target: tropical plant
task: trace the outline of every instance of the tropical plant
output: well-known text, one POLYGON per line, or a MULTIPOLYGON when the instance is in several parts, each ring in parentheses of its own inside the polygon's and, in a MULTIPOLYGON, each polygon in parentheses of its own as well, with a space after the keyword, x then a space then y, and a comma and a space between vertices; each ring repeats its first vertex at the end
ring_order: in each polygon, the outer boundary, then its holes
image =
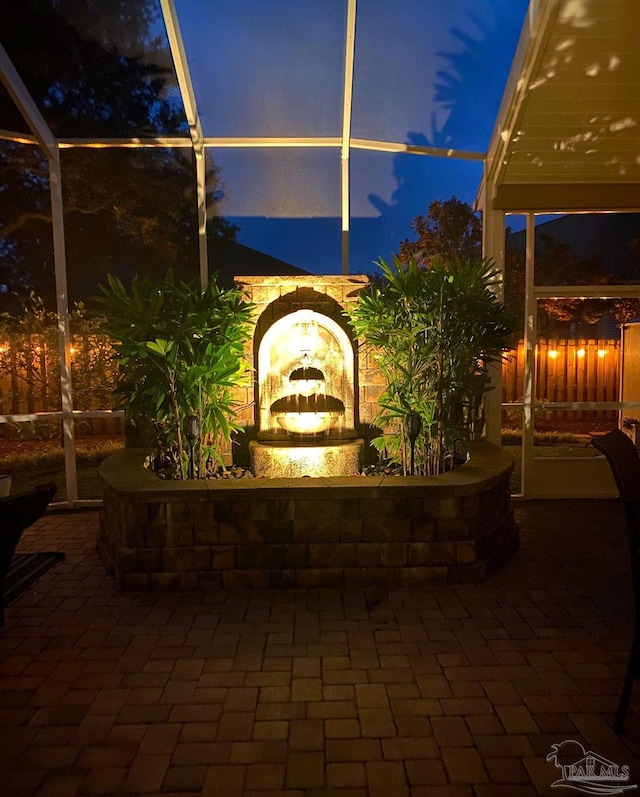
POLYGON ((231 433, 240 429, 236 422, 235 388, 248 384, 251 369, 243 354, 243 345, 248 336, 248 325, 252 308, 237 288, 222 290, 213 279, 203 292, 196 283, 177 282, 170 270, 162 280, 134 277, 129 292, 117 278, 108 276, 108 286, 101 286, 102 296, 95 298, 106 317, 102 329, 113 338, 119 361, 117 389, 121 407, 129 421, 145 417, 153 421, 161 449, 160 464, 176 478, 204 478, 215 467, 223 464, 221 446, 230 442, 231 433))
POLYGON ((371 285, 348 312, 351 327, 364 346, 369 346, 387 384, 379 399, 379 412, 373 423, 383 431, 372 443, 394 463, 402 463, 404 473, 435 474, 452 466, 455 454, 466 440, 479 433, 482 422, 482 397, 490 385, 486 366, 501 358, 514 325, 494 292, 499 283, 499 274, 488 260, 444 259, 435 255, 426 269, 413 260, 403 263, 395 256, 391 265, 381 260, 378 264, 383 276, 382 285, 371 285), (416 457, 415 471, 411 466, 414 450, 416 457))

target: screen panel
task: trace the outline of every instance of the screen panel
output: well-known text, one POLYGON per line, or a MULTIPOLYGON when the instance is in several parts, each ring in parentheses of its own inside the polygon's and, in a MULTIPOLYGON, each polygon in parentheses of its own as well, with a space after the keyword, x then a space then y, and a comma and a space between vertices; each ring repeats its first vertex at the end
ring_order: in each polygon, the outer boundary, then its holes
POLYGON ((415 155, 352 149, 351 154, 351 212, 350 269, 352 273, 369 273, 380 258, 386 261, 399 252, 401 242, 406 239, 416 239, 412 225, 415 216, 428 214, 430 203, 436 200, 446 201, 454 197, 471 205, 474 199, 474 192, 482 173, 482 164, 475 162, 415 155))
MULTIPOLYGON (((341 273, 340 168, 340 150, 333 148, 258 148, 215 149, 206 150, 209 157, 219 169, 224 186, 224 198, 220 210, 221 214, 238 227, 237 242, 248 249, 234 252, 238 265, 229 262, 237 274, 243 274, 242 267, 260 268, 269 274, 278 274, 278 267, 288 274, 301 270, 313 273, 332 274, 341 273)), ((221 262, 224 269, 225 258, 222 252, 221 262)), ((212 261, 213 270, 221 269, 212 261)))
POLYGON ((528 3, 524 0, 452 0, 446 3, 435 0, 409 0, 400 4, 391 0, 369 0, 358 5, 356 39, 352 135, 356 137, 480 151, 486 150, 528 3))
POLYGON ((207 0, 177 0, 176 6, 204 134, 209 137, 232 136, 339 136, 341 131, 342 117, 346 13, 346 0, 270 0, 269 4, 256 0, 236 0, 232 3, 212 3, 207 0))
POLYGON ((197 223, 193 156, 191 150, 149 148, 145 149, 84 149, 62 150, 62 165, 69 297, 72 304, 98 294, 99 285, 104 284, 107 274, 114 274, 127 285, 135 274, 157 278, 164 276, 170 267, 181 280, 190 281, 199 277, 197 223))
POLYGON ((131 3, 120 0, 103 0, 99 3, 79 3, 73 0, 23 0, 21 3, 4 3, 0 39, 21 78, 47 123, 57 137, 115 137, 148 136, 188 131, 158 0, 131 3))
POLYGON ((640 213, 594 213, 590 214, 569 214, 555 220, 536 226, 535 255, 535 281, 537 285, 637 284, 640 278, 640 213))

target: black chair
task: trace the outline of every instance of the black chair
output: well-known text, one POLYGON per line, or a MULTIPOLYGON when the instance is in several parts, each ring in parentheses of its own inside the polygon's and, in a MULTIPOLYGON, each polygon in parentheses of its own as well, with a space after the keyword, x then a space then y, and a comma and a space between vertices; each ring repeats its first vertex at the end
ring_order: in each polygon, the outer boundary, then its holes
POLYGON ((640 456, 632 440, 619 428, 590 440, 591 444, 606 457, 619 492, 620 498, 623 502, 626 516, 635 607, 635 617, 633 641, 622 691, 614 723, 614 730, 620 734, 622 730, 634 680, 640 676, 640 456))
POLYGON ((57 490, 57 486, 54 482, 37 486, 29 491, 8 496, 0 499, 0 628, 4 627, 5 622, 4 613, 4 580, 18 543, 24 530, 40 518, 47 508, 57 490))

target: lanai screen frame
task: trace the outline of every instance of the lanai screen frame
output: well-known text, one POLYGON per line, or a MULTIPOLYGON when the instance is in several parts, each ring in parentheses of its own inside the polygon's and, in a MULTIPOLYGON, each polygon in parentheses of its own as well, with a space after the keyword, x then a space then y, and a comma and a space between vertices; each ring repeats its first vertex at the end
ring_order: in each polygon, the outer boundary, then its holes
MULTIPOLYGON (((79 419, 113 416, 113 411, 74 411, 71 377, 69 318, 61 182, 60 150, 67 148, 102 147, 125 148, 189 148, 194 152, 197 204, 200 278, 203 285, 207 283, 209 270, 206 240, 206 193, 205 189, 206 149, 211 148, 334 148, 340 150, 342 272, 349 274, 350 188, 349 162, 351 151, 355 149, 482 162, 485 168, 479 203, 484 215, 483 234, 483 254, 492 259, 500 270, 504 271, 504 235, 505 209, 494 209, 493 202, 500 179, 498 168, 501 142, 508 147, 509 140, 502 137, 503 131, 510 129, 510 118, 519 101, 518 82, 527 72, 544 43, 545 27, 560 5, 560 0, 531 0, 519 46, 513 61, 502 110, 496 123, 494 139, 486 153, 418 146, 394 141, 371 140, 351 137, 351 123, 356 17, 356 0, 347 0, 344 65, 342 128, 341 137, 292 138, 244 137, 210 138, 203 134, 174 0, 160 0, 161 7, 189 130, 189 137, 126 138, 112 139, 55 139, 4 49, 0 46, 0 77, 31 130, 32 136, 0 131, 1 138, 41 147, 49 163, 61 378, 62 411, 29 415, 0 416, 0 422, 30 421, 44 416, 62 422, 68 507, 97 503, 78 499, 75 453, 74 422, 79 419)), ((533 285, 533 212, 525 208, 515 212, 527 214, 527 304, 525 310, 525 346, 527 353, 524 393, 523 473, 525 489, 533 467, 533 370, 535 339, 535 303, 541 291, 533 285)), ((493 368, 492 381, 496 388, 487 395, 487 439, 500 443, 501 415, 501 376, 499 368, 493 368)), ((626 286, 608 286, 616 289, 616 295, 638 295, 638 291, 626 286)), ((580 291, 601 291, 597 286, 581 286, 580 291)), ((559 208, 549 207, 542 212, 568 212, 559 208)), ((591 212, 608 211, 610 207, 592 207, 591 212)), ((628 208, 639 213, 640 208, 628 208)))
MULTIPOLYGON (((485 255, 494 259, 504 274, 505 222, 507 214, 525 216, 525 276, 523 400, 521 404, 502 404, 497 394, 501 389, 501 375, 495 367, 492 381, 498 388, 487 396, 487 426, 493 442, 499 443, 502 410, 520 407, 523 413, 521 458, 522 478, 520 495, 525 498, 559 497, 560 493, 549 494, 537 483, 534 452, 535 411, 543 406, 536 400, 537 303, 539 299, 572 298, 640 298, 640 285, 627 284, 543 286, 535 282, 535 216, 552 214, 640 213, 640 206, 631 201, 639 195, 637 182, 621 183, 614 186, 594 179, 588 187, 571 184, 564 186, 542 182, 531 184, 506 183, 509 158, 519 137, 518 129, 526 125, 526 98, 536 81, 553 29, 569 2, 564 0, 530 0, 530 3, 485 160, 483 177, 476 203, 483 213, 483 250, 485 255)), ((544 402, 544 410, 640 410, 640 402, 544 402)), ((606 461, 599 456, 602 476, 598 495, 618 495, 606 461)), ((575 486, 563 494, 571 498, 575 486)))
POLYGON ((174 0, 159 0, 189 131, 189 137, 166 137, 101 139, 55 138, 2 45, 0 43, 0 78, 31 131, 31 136, 0 130, 0 138, 40 147, 48 159, 51 200, 59 350, 60 354, 62 411, 0 416, 0 422, 17 423, 45 418, 62 423, 68 508, 100 504, 94 500, 79 500, 78 495, 74 423, 83 418, 105 418, 124 414, 108 410, 78 411, 73 409, 69 317, 63 212, 62 182, 60 150, 71 148, 189 148, 194 152, 198 231, 199 273, 202 286, 206 286, 209 273, 207 245, 206 170, 206 150, 210 148, 332 148, 340 150, 341 163, 340 172, 342 273, 349 274, 350 192, 350 152, 355 149, 481 162, 485 161, 486 153, 408 144, 394 141, 372 140, 352 137, 351 128, 357 0, 347 0, 344 63, 342 127, 341 137, 204 137, 174 0))

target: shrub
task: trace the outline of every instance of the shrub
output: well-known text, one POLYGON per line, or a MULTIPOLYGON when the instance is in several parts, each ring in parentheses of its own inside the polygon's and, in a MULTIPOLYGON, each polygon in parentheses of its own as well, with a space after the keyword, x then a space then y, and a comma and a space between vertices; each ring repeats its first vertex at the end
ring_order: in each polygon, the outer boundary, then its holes
POLYGON ((243 345, 248 335, 248 327, 252 306, 244 300, 239 289, 222 290, 213 279, 203 292, 196 283, 177 283, 171 271, 160 281, 134 278, 129 292, 117 278, 110 276, 97 300, 106 316, 102 329, 113 338, 119 362, 117 386, 120 404, 129 420, 146 417, 154 423, 162 450, 159 464, 178 478, 205 477, 212 462, 222 464, 221 445, 229 442, 232 431, 238 431, 233 390, 248 383, 250 367, 243 355, 243 345), (185 445, 185 426, 191 450, 185 445))
POLYGON ((413 260, 403 263, 396 257, 390 265, 381 260, 382 282, 371 286, 348 312, 351 325, 363 344, 370 347, 387 384, 379 400, 380 410, 373 422, 384 431, 372 443, 393 462, 401 462, 405 473, 414 472, 411 462, 415 450, 409 437, 417 431, 415 472, 426 475, 438 473, 452 466, 455 452, 464 446, 464 441, 483 432, 483 395, 489 388, 488 364, 500 360, 515 326, 495 294, 500 275, 487 260, 466 261, 434 257, 426 269, 413 260))

